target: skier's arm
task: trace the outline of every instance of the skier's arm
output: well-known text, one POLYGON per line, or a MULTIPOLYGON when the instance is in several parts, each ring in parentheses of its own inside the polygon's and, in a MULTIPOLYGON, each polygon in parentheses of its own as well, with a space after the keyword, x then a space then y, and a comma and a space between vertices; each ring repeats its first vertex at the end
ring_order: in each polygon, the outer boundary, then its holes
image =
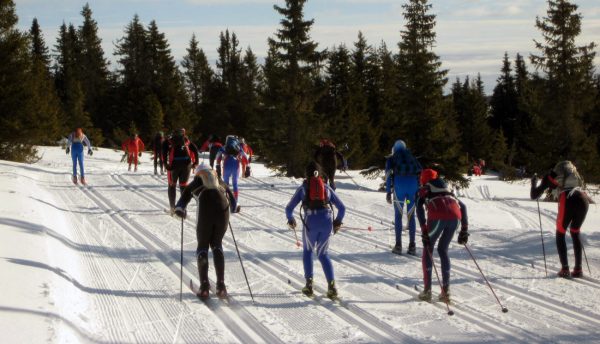
POLYGON ((532 199, 536 199, 540 197, 544 191, 548 188, 554 189, 558 184, 555 180, 556 174, 553 172, 547 174, 543 177, 539 186, 537 186, 537 177, 535 176, 531 179, 531 183, 530 198, 532 199))
POLYGON ((145 150, 145 146, 144 142, 140 139, 138 139, 139 141, 139 151, 142 152, 145 150))
POLYGON ((184 189, 176 205, 176 207, 180 208, 185 209, 191 200, 194 195, 198 195, 203 187, 202 181, 200 177, 194 177, 193 181, 184 189))
POLYGON ((416 207, 416 212, 420 227, 426 230, 426 221, 424 205, 425 205, 425 199, 427 192, 428 191, 424 188, 423 188, 418 191, 418 195, 416 207))
POLYGON ((166 164, 164 165, 169 165, 170 163, 170 161, 168 159, 169 143, 168 140, 165 140, 162 144, 161 154, 162 156, 163 162, 166 164))
POLYGON ((341 200, 339 198, 333 189, 329 186, 327 186, 327 187, 329 194, 331 203, 338 209, 337 215, 334 221, 341 223, 345 215, 345 206, 341 200))
POLYGON ((467 209, 465 204, 461 201, 457 199, 458 203, 460 207, 461 215, 461 230, 463 231, 467 231, 468 229, 468 222, 467 209))
POLYGON ((293 212, 295 208, 300 202, 304 197, 304 186, 300 186, 296 191, 292 198, 285 208, 286 216, 288 220, 292 220, 294 219, 293 214, 293 212))
POLYGON ((223 182, 220 183, 220 184, 225 190, 227 197, 229 201, 230 209, 230 213, 236 213, 237 211, 237 201, 234 194, 233 193, 229 187, 223 182))
POLYGON ((200 154, 198 149, 196 145, 191 141, 190 140, 189 146, 190 150, 194 153, 195 159, 195 161, 193 161, 193 165, 197 165, 200 157, 200 154))
POLYGON ((390 158, 386 160, 385 173, 386 189, 386 193, 390 193, 391 191, 392 182, 393 176, 391 162, 390 158))
POLYGON ((91 143, 90 142, 86 135, 83 135, 83 143, 89 148, 87 149, 92 149, 91 143))

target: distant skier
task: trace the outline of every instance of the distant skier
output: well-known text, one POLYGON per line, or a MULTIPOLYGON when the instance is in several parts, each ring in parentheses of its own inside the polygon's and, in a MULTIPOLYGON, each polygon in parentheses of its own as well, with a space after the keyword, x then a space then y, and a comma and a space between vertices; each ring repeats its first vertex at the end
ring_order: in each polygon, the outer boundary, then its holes
POLYGON ((326 183, 328 182, 332 189, 336 190, 335 179, 335 175, 338 164, 344 171, 347 167, 347 163, 343 156, 336 148, 333 142, 327 139, 321 139, 319 145, 314 154, 314 159, 322 168, 324 175, 323 177, 326 183))
POLYGON ((252 162, 253 152, 252 148, 247 144, 244 138, 240 138, 240 143, 241 147, 245 154, 247 158, 242 159, 241 163, 242 165, 241 172, 244 178, 250 177, 251 173, 250 163, 252 162))
POLYGON ((209 154, 209 160, 211 168, 214 168, 214 162, 219 151, 223 145, 222 144, 220 139, 217 135, 211 134, 208 139, 204 142, 200 150, 203 152, 208 152, 209 154))
POLYGON ((208 277, 209 264, 208 259, 209 246, 212 251, 216 275, 216 293, 218 297, 227 297, 227 292, 224 280, 225 263, 222 245, 222 241, 228 226, 230 213, 239 212, 235 198, 227 186, 219 182, 216 172, 203 162, 195 170, 195 176, 193 180, 183 191, 176 205, 175 213, 178 217, 185 218, 187 214, 185 209, 193 196, 198 202, 196 221, 197 219, 196 235, 198 243, 196 252, 200 284, 199 298, 208 298, 210 285, 208 277))
POLYGON ((66 154, 72 153, 71 154, 73 166, 72 179, 73 184, 77 184, 77 164, 79 164, 80 176, 80 180, 81 184, 86 185, 85 175, 84 168, 84 158, 83 149, 84 143, 88 148, 88 155, 92 156, 93 152, 91 144, 87 136, 83 133, 82 128, 76 128, 74 132, 70 133, 67 139, 68 141, 67 143, 66 154))
POLYGON ((583 181, 572 161, 561 161, 555 165, 553 169, 542 178, 541 184, 537 187, 537 176, 534 175, 531 180, 531 188, 530 195, 531 199, 538 199, 547 188, 553 189, 557 189, 559 201, 556 225, 556 244, 562 268, 558 273, 558 277, 582 277, 582 246, 580 236, 580 231, 588 211, 590 200, 589 196, 580 188, 583 186, 583 181), (567 255, 567 247, 565 239, 567 228, 570 228, 571 237, 573 242, 573 247, 575 255, 575 266, 572 272, 569 271, 569 265, 567 255))
POLYGON ((407 253, 412 255, 416 255, 415 235, 416 231, 416 223, 413 214, 415 195, 418 189, 418 178, 422 168, 418 161, 415 158, 402 140, 397 140, 392 149, 392 154, 387 158, 385 167, 386 191, 386 201, 391 204, 393 203, 395 218, 395 245, 391 252, 398 254, 402 254, 402 218, 405 202, 407 205, 407 212, 409 219, 408 225, 410 242, 407 253), (393 188, 393 198, 392 195, 392 186, 393 188))
POLYGON ((217 175, 224 180, 227 185, 232 185, 233 192, 237 201, 239 195, 238 186, 240 163, 243 159, 247 159, 246 155, 242 149, 238 137, 230 134, 226 139, 225 145, 219 149, 216 158, 217 165, 216 167, 217 175), (221 168, 221 163, 223 163, 223 168, 221 168))
POLYGON ((422 185, 418 192, 417 206, 416 210, 422 234, 423 248, 422 261, 424 280, 424 289, 419 295, 420 300, 431 301, 432 256, 435 245, 439 238, 437 249, 441 261, 442 279, 442 292, 439 297, 440 301, 449 301, 450 297, 449 288, 451 266, 448 254, 448 248, 457 228, 461 227, 458 237, 458 244, 466 244, 468 240, 468 222, 466 206, 454 196, 447 184, 442 178, 438 177, 438 173, 432 169, 426 169, 421 172, 420 181, 422 185))
POLYGON ((159 131, 155 136, 151 144, 151 148, 153 152, 154 170, 154 174, 157 175, 158 171, 157 167, 160 166, 160 175, 165 174, 163 169, 164 165, 162 154, 162 147, 165 140, 163 131, 159 131))
POLYGON ((131 171, 131 166, 133 162, 134 165, 134 172, 137 172, 138 158, 142 156, 142 152, 144 151, 145 147, 144 143, 138 136, 138 134, 133 134, 130 138, 126 139, 122 144, 122 149, 127 155, 128 171, 131 171))
POLYGON ((328 285, 327 297, 332 298, 337 297, 333 266, 328 254, 328 249, 331 232, 337 233, 341 226, 345 213, 345 207, 332 188, 326 184, 321 176, 323 175, 320 166, 315 162, 310 162, 306 168, 306 179, 297 190, 285 209, 289 227, 295 230, 296 224, 293 213, 295 207, 302 201, 300 216, 303 226, 302 238, 303 244, 303 255, 304 275, 306 279, 306 284, 302 291, 305 295, 309 296, 313 295, 313 252, 314 250, 322 266, 328 285), (332 218, 333 208, 328 207, 332 203, 338 210, 336 218, 332 218))
POLYGON ((187 185, 191 170, 197 165, 196 159, 199 155, 196 145, 188 139, 184 127, 174 131, 172 135, 166 140, 163 143, 162 151, 163 157, 167 171, 168 183, 168 195, 171 214, 173 214, 175 209, 176 193, 176 188, 178 181, 181 193, 187 185))

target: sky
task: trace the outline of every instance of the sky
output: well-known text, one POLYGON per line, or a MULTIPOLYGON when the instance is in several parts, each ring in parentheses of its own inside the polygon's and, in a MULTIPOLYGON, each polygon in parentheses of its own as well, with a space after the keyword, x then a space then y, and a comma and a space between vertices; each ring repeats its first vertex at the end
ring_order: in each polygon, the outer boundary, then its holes
MULTIPOLYGON (((81 10, 87 1, 99 26, 99 33, 106 56, 113 70, 119 68, 113 55, 115 44, 123 35, 124 29, 136 13, 144 24, 156 19, 159 30, 165 33, 174 56, 179 62, 185 54, 192 34, 196 34, 199 44, 213 64, 216 59, 220 32, 228 29, 236 33, 243 49, 250 47, 261 60, 267 53, 267 38, 272 36, 278 28, 281 17, 273 8, 273 4, 284 5, 282 0, 90 0, 15 0, 20 29, 28 30, 34 17, 38 19, 48 47, 54 46, 60 25, 64 22, 80 26, 82 21, 81 10)), ((535 27, 535 18, 546 16, 547 2, 540 0, 433 0, 431 13, 437 16, 435 53, 440 56, 443 68, 449 70, 449 84, 459 78, 482 76, 487 94, 491 93, 498 77, 505 51, 513 61, 517 53, 527 56, 535 51, 533 39, 541 40, 541 34, 535 27)), ((402 6, 406 0, 308 0, 305 6, 305 19, 314 19, 311 37, 321 49, 330 48, 343 43, 351 49, 359 31, 363 32, 369 44, 377 47, 383 40, 392 52, 396 52, 404 22, 402 6)), ((576 0, 580 12, 583 16, 580 43, 600 42, 600 0, 576 0)), ((596 57, 596 65, 600 67, 600 57, 596 57)))

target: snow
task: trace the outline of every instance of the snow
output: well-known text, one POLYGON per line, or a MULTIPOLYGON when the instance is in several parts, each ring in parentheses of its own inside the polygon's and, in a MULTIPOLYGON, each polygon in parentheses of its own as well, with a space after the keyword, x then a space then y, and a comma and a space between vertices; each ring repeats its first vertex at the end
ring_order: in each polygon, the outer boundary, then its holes
MULTIPOLYGON (((448 317, 445 304, 417 302, 415 286, 422 286, 420 257, 391 255, 393 211, 377 188, 380 181, 365 179, 356 170, 338 176, 338 193, 348 208, 344 224, 354 229, 343 230, 332 238, 330 246, 341 302, 333 302, 323 296, 327 288, 319 262, 315 260, 315 299, 302 296, 299 290, 304 283, 300 249, 285 220, 284 207, 302 180, 274 176, 272 172, 260 164, 253 164, 253 177, 239 180, 242 211, 230 220, 255 300, 250 297, 230 231, 225 236, 226 281, 231 298, 229 302, 213 299, 202 303, 189 291, 190 278, 198 285, 195 251, 195 206, 192 202, 184 226, 183 299, 180 303, 180 268, 181 222, 164 213, 168 206, 165 176, 153 176, 149 154, 144 155, 138 173, 128 172, 119 152, 101 148, 85 160, 88 187, 76 186, 70 182, 71 160, 59 147, 41 147, 42 160, 30 165, 0 161, 0 273, 0 331, 4 343, 44 342, 59 343, 98 342, 140 343, 329 342, 427 342, 436 343, 557 342, 597 342, 600 337, 600 310, 595 306, 600 300, 600 209, 592 204, 581 233, 592 274, 583 279, 565 280, 554 277, 559 267, 554 238, 556 203, 539 202, 549 277, 545 277, 537 203, 528 199, 529 181, 505 183, 492 176, 474 177, 468 189, 457 192, 468 208, 471 234, 468 244, 508 313, 504 313, 465 249, 454 242, 449 249, 452 262, 451 286, 454 316, 448 317)), ((572 246, 568 238, 569 258, 573 265, 572 246)))

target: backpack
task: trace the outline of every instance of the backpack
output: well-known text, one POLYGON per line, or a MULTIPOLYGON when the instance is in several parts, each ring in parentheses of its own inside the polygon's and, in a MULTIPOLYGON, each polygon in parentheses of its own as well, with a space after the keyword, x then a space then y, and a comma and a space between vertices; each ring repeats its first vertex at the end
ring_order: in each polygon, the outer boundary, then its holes
POLYGON ((395 153, 390 157, 393 169, 394 176, 415 176, 419 175, 422 169, 420 164, 414 157, 410 151, 406 150, 402 150, 395 153))
POLYGON ((323 180, 320 176, 311 176, 304 182, 305 192, 305 199, 303 203, 307 208, 312 210, 325 208, 327 204, 326 188, 325 184, 323 180))
POLYGON ((225 151, 228 155, 235 156, 239 154, 241 149, 241 146, 238 138, 234 136, 228 136, 225 143, 224 147, 225 151))
POLYGON ((558 182, 558 186, 563 189, 567 189, 572 188, 579 187, 583 186, 583 180, 573 163, 570 161, 567 160, 557 163, 553 170, 554 173, 556 173, 556 181, 558 182))

